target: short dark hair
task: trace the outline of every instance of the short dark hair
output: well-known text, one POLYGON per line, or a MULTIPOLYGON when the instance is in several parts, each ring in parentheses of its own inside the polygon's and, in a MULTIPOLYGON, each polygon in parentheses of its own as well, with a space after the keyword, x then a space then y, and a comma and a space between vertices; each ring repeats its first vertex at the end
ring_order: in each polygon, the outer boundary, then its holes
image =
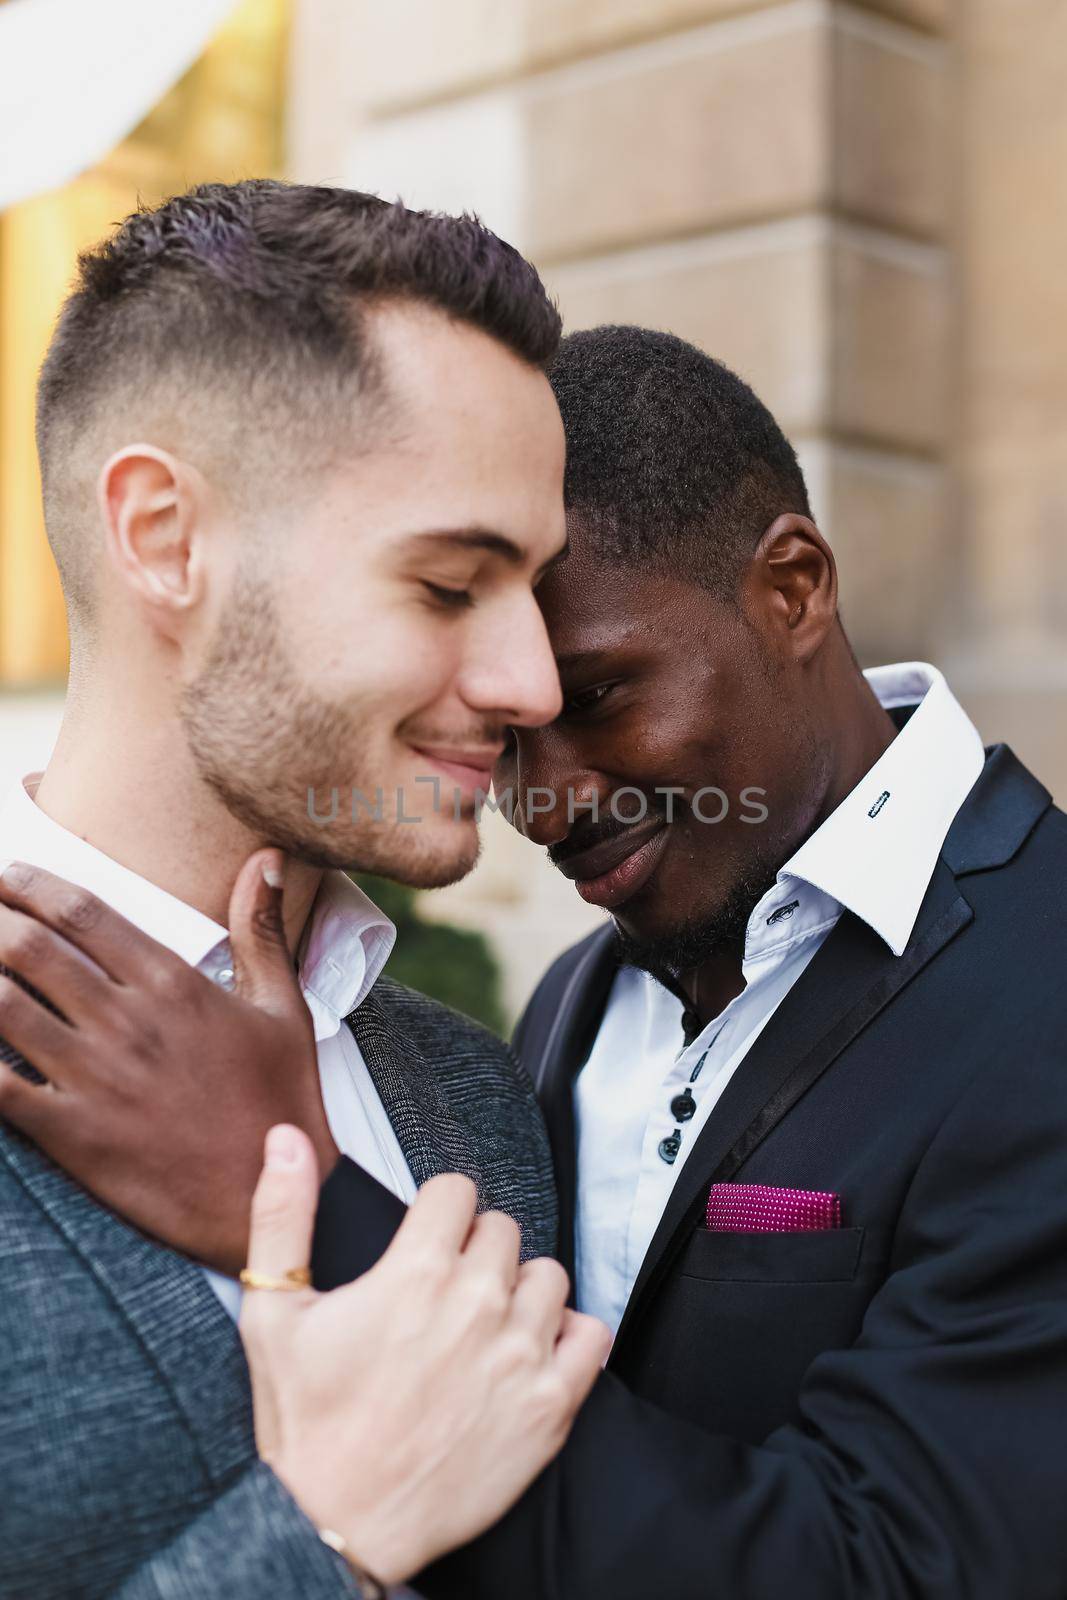
POLYGON ((569 515, 578 517, 604 558, 647 566, 677 576, 688 576, 727 599, 735 594, 738 578, 764 531, 785 511, 810 515, 808 495, 795 452, 766 407, 735 373, 691 344, 668 333, 632 326, 606 325, 564 336, 549 373, 565 426, 567 445, 565 492, 569 515))
POLYGON ((351 409, 342 402, 374 388, 379 376, 361 312, 381 301, 403 299, 422 303, 486 332, 533 367, 546 369, 559 343, 561 320, 534 267, 475 218, 417 211, 353 190, 254 180, 230 184, 208 184, 127 217, 110 237, 80 257, 77 281, 61 313, 38 385, 37 434, 49 530, 64 579, 77 592, 77 556, 63 528, 84 511, 84 482, 74 505, 64 465, 87 423, 110 396, 147 397, 169 382, 175 415, 213 393, 224 394, 235 426, 244 418, 255 422, 274 450, 294 435, 317 444, 351 409))

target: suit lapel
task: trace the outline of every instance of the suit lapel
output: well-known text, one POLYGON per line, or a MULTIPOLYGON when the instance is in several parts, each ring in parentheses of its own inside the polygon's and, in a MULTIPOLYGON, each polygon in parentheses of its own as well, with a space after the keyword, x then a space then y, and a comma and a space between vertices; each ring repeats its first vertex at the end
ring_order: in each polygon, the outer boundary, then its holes
POLYGON ((959 891, 952 872, 939 860, 907 950, 896 958, 875 932, 848 911, 762 1031, 708 1119, 678 1177, 637 1278, 616 1341, 616 1348, 661 1280, 674 1255, 700 1217, 709 1182, 727 1181, 854 1038, 974 915, 959 891))
MULTIPOLYGON (((444 1170, 466 1170, 462 1167, 446 1167, 441 1160, 442 1148, 450 1145, 459 1131, 442 1092, 436 1074, 415 1041, 406 1036, 398 1018, 382 1005, 381 984, 375 986, 347 1020, 417 1186, 444 1170)), ((476 1151, 470 1155, 476 1169, 476 1151)))
POLYGON ((613 927, 609 924, 591 940, 564 987, 537 1071, 535 1085, 549 1132, 559 1200, 559 1257, 574 1281, 574 1235, 577 1171, 576 1137, 572 1085, 586 1058, 600 1024, 617 965, 613 927))
POLYGON ((0 1155, 114 1303, 155 1368, 161 1383, 166 1386, 201 1454, 208 1478, 219 1487, 245 1466, 254 1453, 254 1431, 247 1368, 238 1331, 209 1284, 201 1268, 131 1228, 99 1204, 18 1134, 0 1125, 0 1155))

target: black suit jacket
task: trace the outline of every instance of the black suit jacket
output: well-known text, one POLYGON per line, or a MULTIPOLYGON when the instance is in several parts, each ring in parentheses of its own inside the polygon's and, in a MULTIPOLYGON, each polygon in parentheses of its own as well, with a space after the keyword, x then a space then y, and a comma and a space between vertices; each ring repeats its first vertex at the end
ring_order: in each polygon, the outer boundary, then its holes
MULTIPOLYGON (((684 1165, 639 1275, 608 1365, 561 1455, 496 1529, 419 1580, 428 1595, 604 1600, 663 1594, 683 1600, 927 1600, 1062 1600, 1067 1591, 1067 952, 1067 819, 1005 746, 993 748, 946 841, 907 949, 898 959, 869 928, 847 912, 761 1034, 719 1101, 684 1165), (733 1179, 840 1193, 843 1228, 805 1235, 708 1233, 702 1219, 709 1184, 733 1179)), ((564 1259, 570 1258, 575 1173, 572 1085, 598 1026, 614 968, 610 928, 561 956, 538 988, 516 1035, 549 1123, 561 1200, 564 1259)))

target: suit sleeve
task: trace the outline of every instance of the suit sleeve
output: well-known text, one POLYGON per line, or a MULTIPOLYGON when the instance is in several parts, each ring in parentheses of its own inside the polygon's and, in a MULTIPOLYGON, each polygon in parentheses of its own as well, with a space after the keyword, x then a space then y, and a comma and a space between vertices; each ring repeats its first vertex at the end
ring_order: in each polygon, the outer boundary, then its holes
POLYGON ((636 1600, 651 1593, 689 1600, 1061 1600, 1067 1586, 1067 1200, 1067 1067, 1059 1041, 1047 1040, 1044 1059, 998 1061, 977 1075, 930 1145, 913 1180, 899 1221, 891 1273, 871 1304, 855 1345, 819 1356, 809 1369, 800 1397, 801 1420, 754 1446, 700 1431, 635 1399, 608 1373, 599 1381, 561 1455, 496 1529, 416 1580, 431 1600, 576 1600, 636 1600))
POLYGON ((258 1461, 165 1547, 131 1574, 113 1593, 113 1600, 202 1600, 209 1595, 226 1596, 230 1600, 259 1600, 300 1596, 302 1600, 342 1600, 360 1593, 348 1566, 320 1539, 316 1530, 270 1468, 258 1461))

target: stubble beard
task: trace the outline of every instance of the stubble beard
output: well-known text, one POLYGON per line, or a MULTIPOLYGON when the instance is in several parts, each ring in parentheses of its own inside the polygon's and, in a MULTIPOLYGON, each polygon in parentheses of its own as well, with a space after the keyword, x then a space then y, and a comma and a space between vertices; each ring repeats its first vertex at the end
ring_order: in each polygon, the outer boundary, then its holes
POLYGON ((417 888, 443 887, 464 877, 475 866, 479 848, 477 829, 470 823, 397 823, 394 791, 384 788, 382 818, 371 815, 381 774, 368 726, 372 705, 326 700, 300 678, 287 653, 269 585, 246 577, 235 582, 227 625, 220 629, 202 672, 182 691, 180 717, 192 756, 203 783, 256 839, 279 848, 299 862, 318 868, 369 871, 417 888), (308 794, 315 793, 315 813, 329 816, 331 792, 338 793, 337 817, 316 823, 308 794), (346 785, 338 781, 342 770, 361 775, 346 785), (354 790, 367 800, 353 805, 354 790))
POLYGON ((674 991, 683 976, 693 972, 710 959, 726 952, 743 953, 746 932, 753 910, 774 882, 777 869, 772 863, 761 859, 753 864, 730 888, 717 906, 701 917, 692 919, 644 940, 631 934, 615 922, 616 947, 619 963, 642 969, 674 991))

